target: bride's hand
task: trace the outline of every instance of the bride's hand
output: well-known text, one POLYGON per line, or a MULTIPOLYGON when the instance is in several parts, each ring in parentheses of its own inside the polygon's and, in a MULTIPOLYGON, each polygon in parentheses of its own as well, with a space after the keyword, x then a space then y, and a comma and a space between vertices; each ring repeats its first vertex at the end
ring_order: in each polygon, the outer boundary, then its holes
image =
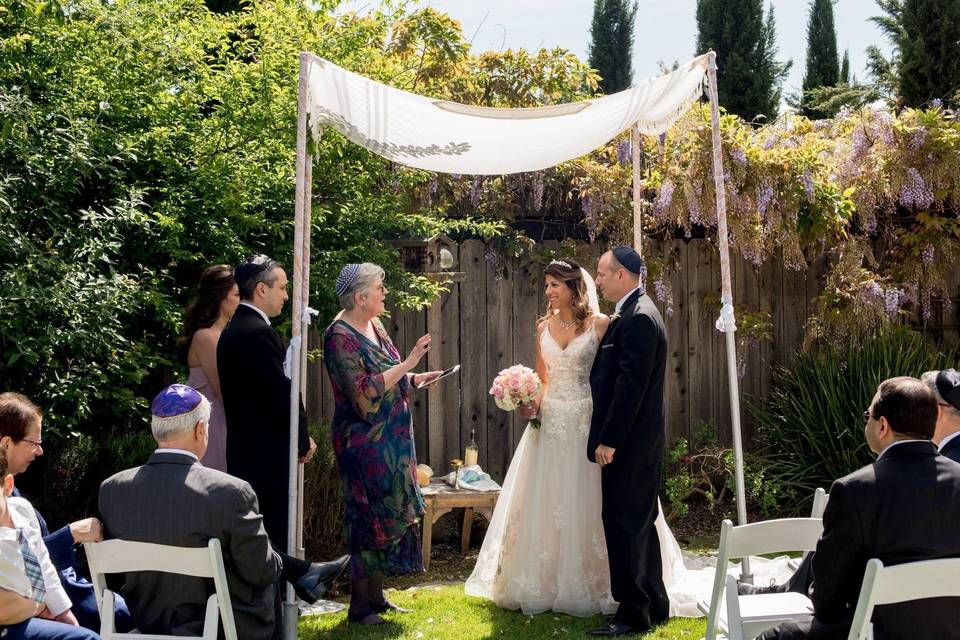
POLYGON ((530 420, 536 417, 539 411, 538 403, 534 400, 529 403, 526 403, 520 406, 519 409, 521 416, 526 419, 530 420))

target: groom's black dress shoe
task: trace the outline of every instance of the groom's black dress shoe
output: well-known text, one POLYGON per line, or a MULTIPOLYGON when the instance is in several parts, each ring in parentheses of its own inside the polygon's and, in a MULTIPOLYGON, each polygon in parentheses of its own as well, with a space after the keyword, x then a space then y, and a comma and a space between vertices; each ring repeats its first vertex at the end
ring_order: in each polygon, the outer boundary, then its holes
POLYGON ((335 560, 327 562, 312 563, 310 569, 302 576, 292 583, 295 592, 300 599, 309 604, 313 604, 323 596, 336 579, 346 568, 350 559, 350 555, 345 555, 335 560))
POLYGON ((607 637, 616 637, 623 636, 638 635, 646 632, 646 630, 631 626, 621 622, 611 621, 608 625, 587 630, 587 634, 594 636, 607 637))
POLYGON ((400 607, 385 599, 383 603, 377 603, 371 602, 370 607, 374 613, 379 614, 390 612, 403 613, 412 613, 412 609, 400 607))

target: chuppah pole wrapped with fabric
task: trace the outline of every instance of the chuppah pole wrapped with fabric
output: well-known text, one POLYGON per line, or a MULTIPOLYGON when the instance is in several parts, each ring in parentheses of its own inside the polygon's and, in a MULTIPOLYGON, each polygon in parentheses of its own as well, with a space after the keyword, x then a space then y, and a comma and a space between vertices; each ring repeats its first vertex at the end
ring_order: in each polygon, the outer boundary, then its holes
MULTIPOLYGON (((308 351, 302 342, 309 320, 307 300, 309 266, 311 175, 312 162, 307 137, 319 141, 323 127, 333 127, 359 146, 399 164, 440 173, 479 175, 497 175, 541 170, 581 156, 601 146, 629 128, 650 135, 662 134, 700 98, 709 67, 715 69, 715 54, 710 53, 694 58, 674 71, 618 93, 574 103, 539 108, 507 109, 470 106, 405 92, 360 76, 304 51, 300 57, 297 139, 294 271, 293 286, 294 309, 293 338, 301 355, 308 351)), ((724 325, 729 332, 733 326, 732 302, 726 238, 720 241, 724 300, 724 325)), ((291 503, 297 504, 302 484, 293 473, 290 478, 291 503)), ((735 441, 739 443, 739 404, 731 402, 735 441)), ((737 369, 734 341, 726 341, 730 371, 737 369)), ((721 189, 717 212, 721 233, 727 227, 721 189)), ((730 376, 731 397, 739 397, 735 376, 730 376)), ((722 185, 723 166, 714 164, 718 185, 722 185)), ((291 509, 291 537, 300 528, 291 509)), ((742 504, 742 474, 738 473, 738 505, 742 504)), ((719 145, 718 118, 713 119, 715 145, 719 145)), ((302 379, 291 384, 292 393, 298 394, 303 385, 302 379)), ((294 627, 288 623, 287 633, 290 638, 294 627)), ((715 92, 711 92, 711 101, 716 104, 715 92)), ((305 366, 296 373, 305 376, 305 366)), ((741 522, 746 518, 740 506, 741 522)), ((639 233, 633 241, 639 246, 639 233)), ((297 469, 292 458, 290 469, 297 469)))

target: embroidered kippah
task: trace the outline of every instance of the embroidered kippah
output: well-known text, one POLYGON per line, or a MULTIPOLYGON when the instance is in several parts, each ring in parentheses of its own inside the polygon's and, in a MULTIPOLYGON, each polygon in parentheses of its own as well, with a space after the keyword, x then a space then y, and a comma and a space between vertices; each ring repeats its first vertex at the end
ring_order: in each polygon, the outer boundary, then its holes
POLYGON ((631 247, 622 245, 613 248, 612 253, 623 267, 632 273, 637 274, 645 278, 647 273, 646 265, 642 257, 631 247))
POLYGON ((951 368, 939 372, 936 378, 936 383, 937 391, 944 400, 956 409, 960 410, 960 373, 951 368))
POLYGON ((193 388, 182 384, 173 384, 162 390, 152 401, 151 410, 152 415, 159 418, 169 418, 189 413, 202 403, 203 396, 193 388))
POLYGON ((344 294, 354 282, 359 272, 361 264, 357 263, 351 263, 344 266, 341 270, 336 281, 336 285, 335 290, 338 297, 344 294))

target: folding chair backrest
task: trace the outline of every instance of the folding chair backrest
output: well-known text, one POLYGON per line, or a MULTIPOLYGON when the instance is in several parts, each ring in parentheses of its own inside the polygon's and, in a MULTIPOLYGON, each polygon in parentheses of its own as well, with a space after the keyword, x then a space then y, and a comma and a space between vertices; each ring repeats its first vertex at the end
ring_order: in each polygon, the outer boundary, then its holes
POLYGON ((829 499, 829 496, 823 488, 816 488, 810 518, 822 518, 829 499))
POLYGON ((848 640, 862 640, 870 637, 871 622, 874 606, 938 597, 960 597, 960 558, 951 558, 912 562, 889 567, 885 567, 879 559, 872 559, 867 563, 863 583, 848 640))
MULTIPOLYGON (((98 543, 88 543, 84 545, 98 606, 102 610, 104 594, 107 590, 105 576, 110 574, 145 571, 161 572, 213 579, 216 593, 209 601, 215 601, 219 610, 226 640, 237 640, 231 600, 219 540, 211 538, 207 547, 189 548, 114 539, 98 543)), ((112 615, 110 620, 102 620, 103 637, 123 635, 112 633, 112 615)), ((212 619, 209 610, 205 625, 216 624, 216 616, 212 619)), ((209 629, 205 627, 204 638, 208 635, 209 629)), ((138 634, 138 638, 148 637, 138 634)))
POLYGON ((817 518, 790 518, 757 522, 735 527, 729 519, 722 521, 720 543, 718 554, 717 568, 711 593, 710 610, 708 617, 707 640, 712 640, 716 635, 719 606, 726 578, 727 565, 729 561, 747 556, 792 551, 813 551, 822 531, 822 520, 817 518))

